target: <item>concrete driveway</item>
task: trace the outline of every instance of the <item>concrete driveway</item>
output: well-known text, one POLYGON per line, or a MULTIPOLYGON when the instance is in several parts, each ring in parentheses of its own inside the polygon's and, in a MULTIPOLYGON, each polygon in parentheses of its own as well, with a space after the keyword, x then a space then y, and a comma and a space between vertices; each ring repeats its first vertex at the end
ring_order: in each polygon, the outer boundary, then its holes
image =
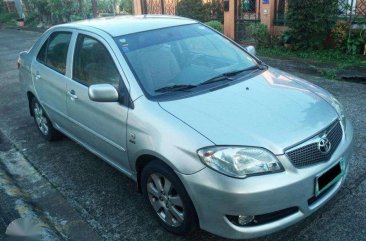
MULTIPOLYGON (((17 188, 32 210, 57 233, 57 238, 68 240, 219 240, 223 240, 200 230, 191 237, 177 237, 163 230, 146 205, 141 195, 136 192, 135 183, 74 142, 66 138, 56 142, 48 143, 41 138, 28 111, 26 96, 22 90, 18 81, 18 72, 16 66, 17 54, 22 50, 29 49, 40 33, 14 30, 0 30, 0 133, 0 168, 17 188)), ((326 80, 312 76, 302 76, 333 93, 344 105, 348 116, 352 119, 355 130, 355 143, 350 172, 345 184, 336 197, 316 213, 298 224, 283 231, 257 240, 366 240, 366 85, 326 80)), ((18 199, 16 192, 11 198, 6 187, 0 183, 0 220, 0 224, 22 215, 18 209, 11 210, 18 199)), ((277 62, 276 66, 286 71, 286 65, 282 65, 277 62)), ((4 223, 0 233, 0 240, 4 230, 4 223)))

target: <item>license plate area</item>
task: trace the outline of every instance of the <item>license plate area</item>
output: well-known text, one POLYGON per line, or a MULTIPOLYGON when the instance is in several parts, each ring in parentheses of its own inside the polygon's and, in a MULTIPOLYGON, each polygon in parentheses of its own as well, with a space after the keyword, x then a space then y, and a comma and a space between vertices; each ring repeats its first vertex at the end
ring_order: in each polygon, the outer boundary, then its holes
POLYGON ((325 191, 335 183, 339 181, 344 175, 344 161, 342 160, 325 172, 316 177, 315 186, 315 196, 319 195, 325 191))

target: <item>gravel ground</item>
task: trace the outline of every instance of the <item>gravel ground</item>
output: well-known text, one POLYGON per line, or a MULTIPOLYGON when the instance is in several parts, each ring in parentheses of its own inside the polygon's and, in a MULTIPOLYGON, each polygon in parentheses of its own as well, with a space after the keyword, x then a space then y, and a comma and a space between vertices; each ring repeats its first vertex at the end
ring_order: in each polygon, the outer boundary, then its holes
MULTIPOLYGON (((32 119, 28 114, 26 97, 20 87, 16 65, 17 52, 29 48, 39 35, 39 33, 13 30, 0 30, 0 129, 35 168, 83 219, 91 227, 95 230, 102 240, 223 240, 204 231, 199 231, 191 237, 177 237, 163 230, 147 207, 141 195, 137 193, 135 183, 92 154, 82 147, 66 138, 57 142, 49 143, 43 140, 38 133, 32 119)), ((301 75, 305 78, 333 93, 343 104, 347 114, 354 124, 355 136, 354 154, 351 163, 350 173, 343 187, 335 198, 313 215, 301 222, 283 231, 257 240, 366 240, 366 162, 366 85, 328 80, 308 75, 301 75)), ((270 59, 267 63, 272 64, 281 69, 291 71, 286 64, 282 64, 277 60, 270 59)), ((3 210, 2 214, 7 213, 3 210)))

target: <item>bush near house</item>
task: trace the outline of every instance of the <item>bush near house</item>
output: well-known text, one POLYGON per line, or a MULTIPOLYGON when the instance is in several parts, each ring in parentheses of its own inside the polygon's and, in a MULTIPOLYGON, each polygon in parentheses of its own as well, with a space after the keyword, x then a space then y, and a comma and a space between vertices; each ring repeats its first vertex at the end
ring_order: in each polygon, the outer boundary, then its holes
POLYGON ((205 2, 205 3, 201 0, 181 0, 177 2, 176 11, 176 15, 193 19, 203 22, 207 22, 212 20, 216 20, 222 23, 224 19, 223 2, 222 0, 213 0, 205 2))
POLYGON ((202 22, 206 22, 208 20, 207 17, 207 12, 202 1, 200 0, 183 0, 179 1, 176 7, 176 13, 177 15, 189 18, 195 19, 202 22))
POLYGON ((332 31, 332 35, 334 43, 334 47, 341 50, 346 51, 347 49, 347 41, 349 37, 350 26, 349 22, 341 20, 339 21, 337 21, 335 26, 332 31))
POLYGON ((247 30, 254 40, 255 40, 257 47, 269 47, 270 45, 270 35, 267 26, 261 23, 251 23, 247 28, 247 30))
POLYGON ((222 33, 223 33, 224 29, 224 27, 222 23, 216 20, 212 20, 210 21, 205 23, 205 24, 214 29, 222 33))
POLYGON ((339 0, 291 0, 288 5, 287 22, 289 29, 282 36, 282 41, 293 50, 318 50, 326 48, 334 48, 354 55, 363 53, 366 40, 364 27, 360 29, 351 29, 351 21, 337 20, 339 9, 339 0))
POLYGON ((338 0, 291 0, 288 5, 287 22, 290 30, 286 33, 290 35, 291 43, 295 49, 322 49, 328 36, 331 32, 336 23, 338 6, 338 0))

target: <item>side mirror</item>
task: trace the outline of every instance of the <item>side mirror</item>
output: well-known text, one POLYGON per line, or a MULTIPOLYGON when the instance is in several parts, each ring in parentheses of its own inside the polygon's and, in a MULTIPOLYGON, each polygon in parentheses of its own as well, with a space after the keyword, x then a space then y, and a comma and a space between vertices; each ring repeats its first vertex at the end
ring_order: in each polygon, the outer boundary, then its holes
POLYGON ((90 100, 97 102, 116 102, 119 100, 119 96, 118 92, 115 87, 109 84, 95 84, 90 86, 89 85, 88 93, 90 100))
POLYGON ((251 54, 255 56, 256 54, 256 50, 254 46, 248 46, 244 48, 251 54))

